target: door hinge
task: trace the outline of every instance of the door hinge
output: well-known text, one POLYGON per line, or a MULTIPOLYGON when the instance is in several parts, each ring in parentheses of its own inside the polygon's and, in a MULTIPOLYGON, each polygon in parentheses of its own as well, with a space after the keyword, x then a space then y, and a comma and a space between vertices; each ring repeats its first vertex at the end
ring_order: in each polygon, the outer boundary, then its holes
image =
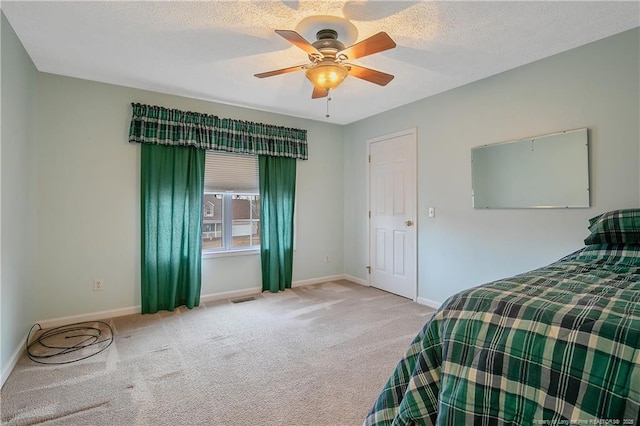
POLYGON ((371 268, 370 266, 366 266, 366 268, 368 272, 368 274, 371 274, 371 268))
POLYGON ((371 163, 371 155, 368 155, 368 162, 371 163))
POLYGON ((371 217, 371 211, 369 211, 368 214, 369 220, 371 217))

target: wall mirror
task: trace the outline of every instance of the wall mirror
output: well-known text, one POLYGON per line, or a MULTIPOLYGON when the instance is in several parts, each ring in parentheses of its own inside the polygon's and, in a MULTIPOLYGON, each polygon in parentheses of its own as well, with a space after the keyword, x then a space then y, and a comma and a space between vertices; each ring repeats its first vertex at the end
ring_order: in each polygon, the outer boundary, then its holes
POLYGON ((588 152, 588 130, 584 128, 512 141, 475 147, 471 149, 473 206, 478 209, 497 208, 586 208, 590 207, 588 152))

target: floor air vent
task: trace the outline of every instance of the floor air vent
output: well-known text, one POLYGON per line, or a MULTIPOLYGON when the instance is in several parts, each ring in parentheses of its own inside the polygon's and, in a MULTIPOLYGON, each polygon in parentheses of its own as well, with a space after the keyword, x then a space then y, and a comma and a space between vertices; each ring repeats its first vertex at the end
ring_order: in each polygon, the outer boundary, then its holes
POLYGON ((257 299, 253 296, 248 296, 250 297, 247 297, 231 300, 232 303, 242 303, 255 300, 257 299))

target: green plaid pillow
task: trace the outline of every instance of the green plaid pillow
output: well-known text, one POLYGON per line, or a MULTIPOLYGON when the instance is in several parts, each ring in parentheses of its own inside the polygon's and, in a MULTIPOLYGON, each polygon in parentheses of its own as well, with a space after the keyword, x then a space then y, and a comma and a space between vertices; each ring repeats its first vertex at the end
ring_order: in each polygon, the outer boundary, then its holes
POLYGON ((590 224, 589 229, 591 233, 584 241, 585 245, 608 243, 640 243, 640 209, 621 209, 608 212, 590 219, 590 224))
POLYGON ((589 219, 589 227, 590 227, 596 223, 604 214, 605 213, 598 215, 589 219))
POLYGON ((640 265, 640 244, 614 244, 607 243, 603 244, 595 244, 587 246, 577 252, 572 254, 567 260, 573 260, 593 262, 616 263, 622 263, 632 265, 640 265))

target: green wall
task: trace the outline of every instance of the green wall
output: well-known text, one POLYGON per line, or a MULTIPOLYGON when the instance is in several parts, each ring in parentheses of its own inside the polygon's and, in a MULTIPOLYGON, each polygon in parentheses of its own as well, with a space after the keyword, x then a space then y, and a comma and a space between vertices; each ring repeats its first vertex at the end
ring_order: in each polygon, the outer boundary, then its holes
MULTIPOLYGON (((38 192, 37 235, 47 235, 37 241, 38 318, 50 319, 139 306, 140 221, 139 212, 139 145, 127 142, 131 114, 131 101, 217 115, 223 117, 308 129, 309 160, 299 162, 297 185, 297 237, 294 258, 294 282, 333 276, 343 273, 343 207, 342 128, 336 125, 123 87, 41 73, 38 79, 38 138, 37 142, 38 192), (94 293, 92 282, 97 278, 104 280, 104 291, 94 293), (324 263, 325 255, 332 260, 324 263)), ((256 254, 203 259, 202 296, 261 287, 260 258, 256 254)))
POLYGON ((639 60, 640 29, 631 30, 372 117, 347 126, 345 130, 345 273, 366 280, 367 250, 367 173, 366 156, 368 139, 415 127, 418 135, 418 249, 419 301, 442 302, 457 291, 547 264, 581 247, 587 232, 587 219, 599 213, 617 208, 640 207, 639 60), (590 130, 591 209, 477 210, 472 209, 470 151, 471 147, 584 127, 590 130), (436 207, 436 218, 427 218, 427 207, 436 207))
POLYGON ((1 319, 0 334, 0 346, 2 382, 6 379, 21 349, 27 333, 37 318, 35 270, 36 254, 36 174, 35 151, 36 142, 35 123, 37 119, 35 107, 37 71, 4 15, 0 12, 1 50, 2 54, 0 79, 1 85, 0 194, 0 251, 1 255, 0 268, 1 319))

